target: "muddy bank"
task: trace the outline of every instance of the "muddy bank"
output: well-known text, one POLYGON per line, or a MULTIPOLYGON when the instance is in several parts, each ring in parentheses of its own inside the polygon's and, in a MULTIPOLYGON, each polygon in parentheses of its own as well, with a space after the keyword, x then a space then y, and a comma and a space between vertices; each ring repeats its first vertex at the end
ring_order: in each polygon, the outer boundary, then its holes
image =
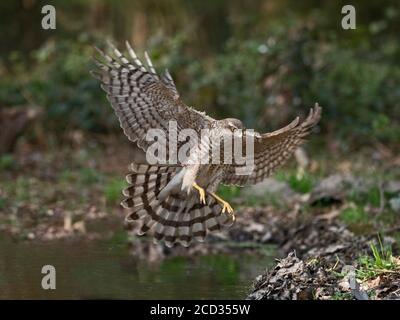
POLYGON ((335 261, 329 256, 321 257, 319 256, 306 259, 299 259, 293 251, 286 258, 279 260, 275 267, 258 276, 253 285, 253 289, 246 299, 255 300, 273 300, 277 299, 282 300, 307 300, 311 299, 330 300, 350 300, 354 299, 358 300, 383 299, 400 299, 400 270, 397 272, 387 272, 369 280, 361 281, 357 278, 357 264, 346 265, 339 259, 335 261))
MULTIPOLYGON (((256 278, 247 299, 355 299, 359 300, 376 299, 400 299, 400 265, 398 240, 399 223, 387 224, 379 219, 385 209, 390 206, 394 212, 398 212, 396 204, 399 194, 399 184, 395 182, 380 183, 380 207, 365 207, 364 210, 369 210, 370 219, 359 219, 355 223, 345 224, 339 218, 346 208, 352 208, 347 198, 349 193, 363 194, 372 187, 364 181, 348 176, 334 175, 319 182, 304 201, 308 206, 308 215, 302 215, 294 210, 282 220, 276 220, 275 227, 269 226, 270 234, 264 237, 277 244, 282 259, 278 260, 276 266, 266 271, 256 278), (384 197, 389 194, 390 200, 384 197)), ((275 220, 267 219, 270 223, 275 220)))
POLYGON ((331 219, 317 218, 297 220, 280 225, 278 233, 271 234, 270 241, 277 241, 279 253, 283 258, 277 260, 275 267, 267 270, 256 278, 247 299, 297 299, 301 300, 310 299, 333 299, 342 300, 355 299, 359 300, 378 299, 400 299, 400 265, 399 250, 396 240, 390 236, 385 236, 381 239, 376 233, 367 234, 362 236, 355 234, 349 230, 345 224, 331 219), (378 258, 387 261, 378 265, 378 258), (378 249, 377 257, 373 251, 373 247, 378 249), (391 248, 390 253, 382 248, 391 248))

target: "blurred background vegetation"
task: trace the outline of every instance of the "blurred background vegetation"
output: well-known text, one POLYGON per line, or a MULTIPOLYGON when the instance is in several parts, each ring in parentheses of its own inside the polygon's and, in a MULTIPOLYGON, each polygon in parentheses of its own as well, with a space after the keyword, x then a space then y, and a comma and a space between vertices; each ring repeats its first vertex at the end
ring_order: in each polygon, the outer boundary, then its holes
MULTIPOLYGON (((119 1, 91 0, 54 1, 24 0, 20 1, 1 1, 0 9, 0 108, 33 105, 42 107, 41 128, 46 133, 61 139, 70 130, 81 130, 87 133, 102 133, 119 132, 118 124, 97 81, 88 74, 92 66, 93 44, 103 48, 106 39, 111 39, 122 49, 124 40, 128 39, 140 54, 146 48, 160 71, 168 66, 185 102, 218 118, 233 116, 243 119, 246 125, 262 131, 273 130, 289 121, 298 114, 304 114, 316 101, 325 108, 321 124, 319 144, 329 145, 331 149, 344 151, 353 150, 378 143, 395 148, 398 144, 400 135, 400 9, 397 1, 352 1, 357 13, 357 29, 345 31, 341 27, 343 1, 237 1, 187 1, 179 0, 119 1), (57 12, 57 30, 41 30, 41 7, 46 4, 55 5, 57 12)), ((32 131, 33 142, 37 133, 32 131)))

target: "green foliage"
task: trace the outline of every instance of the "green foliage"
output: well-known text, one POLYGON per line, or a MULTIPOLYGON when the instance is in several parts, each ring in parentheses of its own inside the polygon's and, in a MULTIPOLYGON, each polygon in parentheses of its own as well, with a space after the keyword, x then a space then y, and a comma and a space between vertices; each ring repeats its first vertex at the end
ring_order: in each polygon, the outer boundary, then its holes
POLYGON ((229 116, 239 118, 249 125, 253 125, 257 124, 257 118, 262 113, 264 108, 265 98, 262 86, 263 78, 265 72, 263 67, 259 66, 264 66, 266 57, 258 49, 263 44, 256 40, 241 41, 238 39, 231 39, 226 45, 224 53, 216 56, 211 68, 205 72, 201 65, 197 65, 190 69, 194 82, 193 87, 205 95, 205 103, 209 105, 216 105, 217 116, 221 117, 225 117, 229 116))
POLYGON ((373 243, 369 244, 372 252, 372 256, 364 256, 360 257, 359 261, 360 265, 357 271, 357 275, 361 280, 366 280, 377 277, 378 275, 399 270, 399 265, 396 263, 392 253, 392 250, 390 246, 384 246, 381 240, 379 236, 378 238, 379 248, 373 243))
POLYGON ((361 206, 361 205, 370 204, 374 206, 375 207, 379 207, 380 203, 380 192, 378 187, 374 187, 364 191, 354 191, 350 192, 348 196, 348 200, 353 202, 361 206))
POLYGON ((119 232, 115 232, 112 237, 111 242, 114 246, 118 246, 122 245, 125 246, 128 242, 128 235, 126 232, 120 231, 119 232))
POLYGON ((385 249, 379 237, 379 250, 378 248, 375 244, 371 243, 370 247, 373 255, 373 262, 376 267, 384 269, 391 268, 393 267, 393 261, 392 251, 390 247, 386 247, 385 249))
POLYGON ((286 208, 286 205, 280 194, 270 193, 266 192, 266 193, 262 195, 248 194, 247 193, 245 197, 242 193, 243 188, 238 186, 229 186, 221 185, 218 190, 218 195, 227 201, 231 203, 235 208, 235 204, 238 203, 244 206, 250 206, 250 207, 266 205, 272 206, 278 209, 286 208))
POLYGON ((312 189, 314 182, 311 176, 307 175, 303 175, 302 177, 298 177, 294 175, 291 175, 288 180, 289 184, 293 190, 294 190, 301 193, 309 193, 312 189))
POLYGON ((367 196, 368 201, 371 205, 375 207, 379 207, 380 206, 381 198, 381 193, 378 187, 373 187, 375 188, 372 188, 368 191, 367 196))
POLYGON ((31 187, 33 183, 31 179, 23 177, 18 177, 16 181, 15 186, 13 184, 12 187, 14 188, 15 196, 15 200, 18 202, 22 202, 31 200, 31 187))
POLYGON ((117 179, 112 179, 106 183, 104 190, 104 194, 107 204, 113 204, 113 205, 121 200, 122 198, 121 190, 125 188, 127 183, 119 178, 117 179))
POLYGON ((61 171, 58 177, 59 181, 62 182, 70 183, 71 182, 76 182, 75 176, 71 170, 68 169, 61 171))
POLYGON ((352 300, 353 298, 352 294, 349 292, 345 292, 337 291, 332 295, 331 299, 334 300, 352 300))
MULTIPOLYGON (((284 3, 277 6, 275 11, 266 10, 261 2, 246 7, 239 1, 215 3, 209 0, 200 5, 168 1, 168 5, 156 5, 149 15, 148 7, 142 3, 123 4, 98 0, 91 5, 75 0, 70 8, 60 3, 63 13, 63 19, 52 37, 42 38, 24 35, 20 45, 17 32, 10 26, 3 28, 14 38, 4 43, 17 43, 19 50, 2 50, 0 74, 0 105, 11 106, 31 102, 45 108, 43 126, 59 134, 75 128, 91 131, 120 130, 97 80, 90 77, 89 70, 95 68, 92 61, 93 45, 105 46, 105 34, 112 30, 120 45, 125 38, 142 38, 143 34, 150 35, 146 44, 159 71, 166 66, 170 68, 184 101, 219 118, 231 116, 243 119, 246 126, 264 131, 275 129, 299 114, 305 114, 316 101, 324 107, 321 131, 340 139, 345 148, 351 143, 362 145, 378 140, 387 143, 397 143, 400 136, 400 66, 399 62, 400 49, 397 24, 399 9, 389 0, 377 7, 371 2, 364 2, 357 30, 345 33, 337 24, 338 16, 331 13, 340 11, 340 5, 332 3, 316 7, 311 0, 289 10, 283 10, 289 5, 284 3), (93 8, 107 14, 95 30, 90 29, 91 23, 99 18, 93 8), (144 18, 145 31, 131 26, 144 18), (29 44, 29 51, 19 48, 29 44), (132 11, 139 16, 132 16, 126 13, 132 11), (364 14, 371 11, 373 15, 364 14)), ((3 4, 4 14, 21 10, 17 5, 3 4)), ((34 20, 32 15, 30 22, 21 26, 30 28, 34 20)))
POLYGON ((13 155, 9 154, 5 154, 1 156, 0 157, 0 172, 13 169, 16 167, 16 163, 14 158, 13 155))
POLYGON ((252 207, 259 206, 264 206, 266 205, 271 206, 277 209, 281 209, 288 210, 287 205, 281 195, 273 193, 267 193, 261 196, 257 195, 250 195, 244 199, 244 205, 252 207))
POLYGON ((278 180, 287 182, 292 189, 297 192, 305 194, 305 193, 309 193, 312 189, 315 183, 315 177, 305 171, 303 174, 299 174, 293 171, 288 171, 282 170, 284 171, 278 171, 276 174, 277 181, 278 180))
POLYGON ((0 210, 5 208, 7 204, 7 199, 3 197, 0 196, 0 210))
POLYGON ((0 79, 0 102, 6 106, 13 105, 31 103, 44 107, 45 111, 43 122, 46 127, 58 133, 62 132, 67 129, 79 128, 84 130, 99 131, 116 126, 116 121, 114 117, 110 117, 112 111, 106 102, 105 95, 100 92, 98 81, 91 76, 89 72, 93 67, 92 57, 94 52, 93 47, 95 39, 89 37, 85 34, 81 34, 77 40, 54 41, 50 40, 42 45, 39 49, 31 52, 29 64, 18 55, 16 57, 12 65, 14 76, 0 79))
POLYGON ((357 206, 353 206, 345 209, 341 212, 340 217, 343 221, 349 224, 353 224, 367 222, 368 220, 368 216, 362 207, 357 206))
MULTIPOLYGON (((399 105, 391 99, 391 94, 387 95, 386 88, 392 82, 400 85, 399 67, 386 62, 383 54, 378 61, 375 56, 369 54, 370 48, 363 50, 348 50, 340 48, 332 47, 326 57, 322 68, 313 73, 313 78, 310 84, 310 94, 316 97, 326 111, 325 115, 332 121, 338 124, 335 128, 343 138, 347 135, 362 138, 373 136, 379 139, 388 140, 398 137, 400 133, 395 115, 399 110, 399 105), (365 57, 360 60, 360 56, 365 57)), ((395 88, 392 94, 399 94, 395 88)))
POLYGON ((84 184, 90 185, 100 181, 102 178, 102 177, 101 173, 94 169, 90 168, 81 168, 79 172, 80 181, 84 184))
POLYGON ((104 178, 103 174, 97 170, 93 168, 87 167, 83 167, 76 170, 66 169, 60 172, 59 177, 58 177, 60 182, 71 183, 78 185, 78 184, 83 186, 88 185, 92 185, 101 182, 104 178))
POLYGON ((230 201, 236 198, 240 195, 241 188, 237 186, 229 186, 221 185, 218 190, 218 194, 224 199, 229 202, 230 201))

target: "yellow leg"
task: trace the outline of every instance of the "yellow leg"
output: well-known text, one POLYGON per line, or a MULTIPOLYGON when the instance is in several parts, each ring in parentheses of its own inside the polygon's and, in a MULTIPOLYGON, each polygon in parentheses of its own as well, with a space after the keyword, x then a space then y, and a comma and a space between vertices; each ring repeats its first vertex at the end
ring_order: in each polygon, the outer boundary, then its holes
POLYGON ((224 200, 214 193, 211 193, 211 194, 215 199, 221 203, 223 207, 222 209, 222 213, 225 213, 226 210, 228 214, 232 216, 233 221, 235 221, 235 216, 233 212, 234 212, 233 208, 232 207, 228 202, 224 200))
POLYGON ((200 199, 200 201, 202 204, 206 204, 205 191, 204 189, 199 186, 195 181, 193 184, 193 187, 198 190, 200 199))

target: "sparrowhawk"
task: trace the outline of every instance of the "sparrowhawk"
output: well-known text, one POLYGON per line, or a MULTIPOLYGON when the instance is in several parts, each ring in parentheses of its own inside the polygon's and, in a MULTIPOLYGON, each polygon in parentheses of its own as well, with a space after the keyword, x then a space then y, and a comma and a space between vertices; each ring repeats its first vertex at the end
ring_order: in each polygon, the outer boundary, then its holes
MULTIPOLYGON (((243 165, 236 162, 228 163, 182 163, 142 164, 132 163, 130 173, 126 176, 129 186, 122 191, 125 198, 121 204, 128 212, 126 220, 143 220, 139 234, 144 234, 151 230, 156 240, 163 240, 169 247, 178 242, 187 247, 193 239, 203 241, 208 231, 218 230, 233 223, 235 218, 231 205, 216 194, 219 184, 241 186, 258 183, 269 176, 289 158, 320 119, 321 109, 317 104, 311 109, 307 118, 300 122, 298 117, 288 125, 273 132, 261 134, 253 131, 245 130, 240 120, 231 118, 220 120, 216 120, 186 105, 181 99, 171 76, 167 69, 160 77, 156 72, 147 53, 145 52, 146 65, 142 64, 128 42, 126 42, 127 55, 126 57, 110 43, 110 55, 99 50, 102 59, 94 59, 100 70, 92 71, 93 75, 101 81, 101 86, 105 91, 126 136, 146 152, 152 143, 145 136, 150 129, 170 130, 169 122, 175 121, 175 135, 189 128, 199 133, 205 129, 214 129, 212 139, 218 138, 220 132, 233 132, 244 129, 241 142, 246 145, 245 136, 252 135, 254 143, 253 147, 254 153, 250 157, 254 164, 254 169, 246 174, 238 174, 238 169, 243 165)), ((172 142, 167 138, 164 143, 169 146, 172 142)), ((182 146, 182 142, 178 142, 178 148, 182 146)))

